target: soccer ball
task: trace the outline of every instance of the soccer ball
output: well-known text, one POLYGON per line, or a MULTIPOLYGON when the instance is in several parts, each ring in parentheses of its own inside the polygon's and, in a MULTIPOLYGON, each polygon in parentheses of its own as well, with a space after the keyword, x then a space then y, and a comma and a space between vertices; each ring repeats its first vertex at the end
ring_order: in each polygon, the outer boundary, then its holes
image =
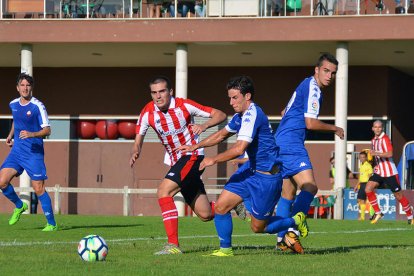
POLYGON ((108 252, 108 247, 104 239, 101 237, 97 235, 89 235, 83 238, 82 238, 78 245, 78 253, 82 260, 92 262, 97 261, 101 261, 105 260, 106 257, 108 252))

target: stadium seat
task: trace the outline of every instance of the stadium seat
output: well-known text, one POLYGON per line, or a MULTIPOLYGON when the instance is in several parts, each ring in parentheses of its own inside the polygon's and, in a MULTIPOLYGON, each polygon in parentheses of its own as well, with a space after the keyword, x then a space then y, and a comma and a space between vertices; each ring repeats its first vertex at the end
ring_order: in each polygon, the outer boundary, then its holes
POLYGON ((314 213, 313 211, 314 219, 317 219, 318 217, 318 211, 320 210, 318 210, 321 205, 320 206, 320 202, 319 197, 314 197, 313 201, 311 203, 311 207, 314 207, 314 213))
POLYGON ((326 197, 322 204, 321 203, 320 207, 328 209, 327 218, 330 219, 332 218, 333 209, 334 203, 335 205, 335 200, 336 200, 334 195, 329 195, 331 196, 326 197))

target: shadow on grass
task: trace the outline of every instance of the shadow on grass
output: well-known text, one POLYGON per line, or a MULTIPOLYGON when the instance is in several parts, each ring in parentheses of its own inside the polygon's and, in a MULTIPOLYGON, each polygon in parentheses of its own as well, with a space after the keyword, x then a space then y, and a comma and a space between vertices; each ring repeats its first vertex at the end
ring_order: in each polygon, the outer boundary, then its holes
POLYGON ((338 247, 314 249, 310 248, 305 248, 305 254, 312 255, 321 255, 337 253, 348 253, 354 250, 367 249, 367 248, 376 249, 378 248, 383 249, 385 249, 405 248, 405 249, 413 247, 414 246, 408 245, 383 245, 379 244, 377 245, 366 245, 350 246, 346 246, 338 247))
MULTIPOLYGON (((410 245, 360 245, 356 246, 348 246, 325 248, 305 248, 305 254, 310 255, 321 255, 341 253, 348 253, 354 250, 357 250, 371 248, 390 249, 401 248, 405 248, 405 249, 414 247, 410 245)), ((263 254, 263 251, 270 251, 270 253, 292 255, 297 255, 292 252, 286 252, 276 251, 274 246, 267 245, 269 246, 233 246, 233 250, 235 251, 235 255, 241 256, 246 255, 263 254)), ((200 246, 200 247, 185 251, 184 253, 190 253, 209 252, 218 249, 218 247, 212 246, 200 246)))
MULTIPOLYGON (((59 231, 64 231, 78 229, 86 229, 105 228, 117 228, 136 227, 140 227, 145 225, 143 224, 116 224, 96 225, 60 225, 59 223, 58 228, 59 226, 59 231)), ((44 227, 45 226, 41 227, 36 228, 38 229, 43 229, 44 227)))

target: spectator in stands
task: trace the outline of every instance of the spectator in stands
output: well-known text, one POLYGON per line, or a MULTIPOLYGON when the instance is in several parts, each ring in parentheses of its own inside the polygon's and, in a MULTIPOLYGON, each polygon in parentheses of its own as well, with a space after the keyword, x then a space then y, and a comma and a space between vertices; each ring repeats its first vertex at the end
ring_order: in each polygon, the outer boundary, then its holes
POLYGON ((46 109, 42 102, 32 96, 32 92, 34 84, 33 77, 22 72, 18 77, 16 86, 20 97, 10 102, 10 106, 13 117, 13 121, 10 132, 6 139, 6 144, 12 148, 9 154, 0 169, 0 188, 4 196, 14 203, 16 207, 9 221, 9 225, 13 225, 18 222, 22 214, 28 209, 28 205, 19 198, 10 182, 13 178, 22 174, 25 169, 30 178, 32 186, 41 203, 44 214, 47 220, 47 224, 42 231, 48 232, 53 231, 57 231, 58 227, 55 220, 52 207, 51 199, 48 193, 45 189, 44 183, 47 178, 46 169, 44 161, 44 155, 43 138, 51 133, 50 126, 46 109))
MULTIPOLYGON (((194 14, 195 12, 194 7, 195 9, 195 3, 191 1, 186 1, 178 0, 177 9, 181 16, 182 17, 187 17, 188 13, 189 12, 194 14)), ((170 13, 171 17, 175 17, 175 1, 172 1, 170 5, 170 13)))
POLYGON ((205 17, 206 15, 206 4, 205 0, 196 0, 195 2, 195 6, 194 8, 196 16, 201 17, 205 17))
POLYGON ((161 11, 162 5, 164 1, 162 0, 148 0, 147 3, 148 3, 149 15, 150 18, 160 18, 161 16, 161 11))

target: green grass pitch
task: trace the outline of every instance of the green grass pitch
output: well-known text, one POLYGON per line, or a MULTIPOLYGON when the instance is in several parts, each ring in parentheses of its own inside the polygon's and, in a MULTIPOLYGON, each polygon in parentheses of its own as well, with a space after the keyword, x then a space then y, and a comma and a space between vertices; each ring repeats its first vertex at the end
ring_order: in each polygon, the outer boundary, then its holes
POLYGON ((40 275, 104 275, 108 274, 131 275, 225 275, 235 274, 248 275, 414 275, 414 228, 403 221, 381 221, 376 225, 372 225, 367 221, 308 220, 311 232, 308 238, 301 240, 306 250, 306 255, 297 255, 275 252, 275 236, 269 235, 253 234, 247 222, 234 218, 233 244, 235 256, 228 258, 207 257, 202 256, 219 247, 213 222, 202 223, 198 218, 180 218, 179 225, 180 242, 185 255, 153 256, 154 252, 160 249, 166 241, 161 217, 125 217, 60 215, 57 219, 61 230, 57 232, 45 233, 41 231, 45 223, 44 215, 23 215, 20 221, 14 226, 8 226, 8 214, 1 214, 0 219, 0 275, 40 275), (108 242, 109 250, 107 260, 103 262, 89 263, 82 261, 77 253, 77 245, 80 239, 89 234, 99 234, 108 242))

